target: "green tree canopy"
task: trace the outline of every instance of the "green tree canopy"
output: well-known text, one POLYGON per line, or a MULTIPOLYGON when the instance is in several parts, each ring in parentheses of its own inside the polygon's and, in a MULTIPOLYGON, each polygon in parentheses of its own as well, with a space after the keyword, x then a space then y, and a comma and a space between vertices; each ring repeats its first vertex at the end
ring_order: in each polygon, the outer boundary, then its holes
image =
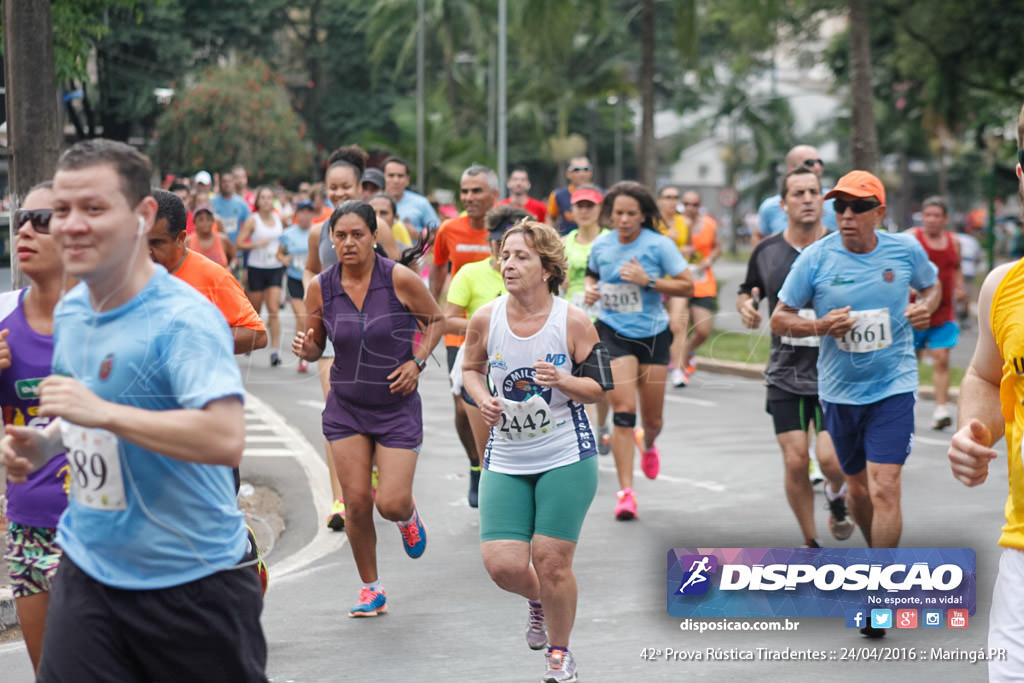
POLYGON ((259 60, 238 65, 212 68, 204 72, 193 87, 177 94, 157 121, 154 159, 164 170, 190 173, 203 169, 217 171, 241 163, 249 170, 250 177, 257 181, 274 179, 291 180, 308 176, 310 168, 310 154, 304 143, 305 127, 293 110, 282 78, 265 63, 259 60))

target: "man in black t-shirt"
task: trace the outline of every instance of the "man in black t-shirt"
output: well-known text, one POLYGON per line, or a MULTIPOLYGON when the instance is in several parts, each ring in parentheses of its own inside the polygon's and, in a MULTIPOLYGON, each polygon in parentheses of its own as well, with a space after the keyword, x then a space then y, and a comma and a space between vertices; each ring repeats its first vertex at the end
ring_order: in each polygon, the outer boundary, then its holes
MULTIPOLYGON (((826 478, 824 488, 830 512, 830 529, 836 540, 844 540, 852 534, 854 523, 846 508, 844 479, 829 435, 823 428, 817 380, 818 337, 791 338, 772 335, 770 356, 765 372, 767 388, 766 410, 773 418, 776 435, 784 456, 786 497, 797 519, 807 547, 819 547, 814 522, 814 491, 808 476, 810 449, 809 429, 812 423, 817 434, 817 453, 821 469, 826 478)), ((788 219, 787 229, 760 242, 752 253, 744 282, 740 285, 736 305, 746 327, 756 330, 763 320, 757 306, 767 294, 769 311, 774 310, 785 278, 801 250, 827 234, 821 219, 823 202, 820 180, 811 170, 801 167, 788 172, 782 181, 781 202, 788 219)), ((808 307, 800 311, 801 316, 814 318, 814 310, 808 307)))

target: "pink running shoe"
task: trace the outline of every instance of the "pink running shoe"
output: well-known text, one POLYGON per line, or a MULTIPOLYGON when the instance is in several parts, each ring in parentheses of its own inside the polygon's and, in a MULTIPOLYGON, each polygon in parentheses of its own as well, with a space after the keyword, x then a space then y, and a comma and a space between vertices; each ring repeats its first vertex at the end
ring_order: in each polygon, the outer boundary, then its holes
POLYGON ((635 439, 637 446, 641 452, 641 468, 646 477, 653 480, 656 479, 660 471, 660 451, 656 445, 652 445, 649 450, 644 450, 644 432, 643 428, 636 428, 634 431, 635 439))
POLYGON ((617 520, 624 521, 633 519, 637 517, 637 503, 632 489, 626 488, 616 493, 617 501, 614 513, 617 520))

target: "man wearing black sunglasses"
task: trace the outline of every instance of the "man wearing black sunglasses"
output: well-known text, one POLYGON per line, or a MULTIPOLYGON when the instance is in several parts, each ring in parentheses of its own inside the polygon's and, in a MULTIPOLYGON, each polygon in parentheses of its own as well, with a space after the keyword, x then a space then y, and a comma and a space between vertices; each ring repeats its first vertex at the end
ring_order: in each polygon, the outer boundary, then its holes
POLYGON ((578 156, 571 159, 567 168, 566 175, 569 182, 568 186, 556 189, 549 195, 546 221, 548 225, 554 227, 564 236, 578 227, 573 218, 571 197, 574 191, 584 185, 590 184, 593 174, 589 159, 585 156, 578 156))
POLYGON ((921 246, 912 236, 877 231, 886 212, 884 187, 878 178, 867 171, 854 171, 842 177, 826 197, 834 198, 840 231, 807 247, 797 259, 781 290, 771 321, 772 333, 794 337, 821 336, 818 365, 819 389, 826 429, 832 437, 840 464, 847 477, 850 508, 871 547, 897 547, 901 533, 900 484, 901 469, 912 447, 918 377, 912 330, 927 328, 931 314, 937 307, 941 291, 936 269, 921 246), (798 309, 810 302, 818 320, 799 317, 798 309), (908 304, 911 288, 918 291, 917 302, 908 304))
MULTIPOLYGON (((782 208, 782 198, 778 193, 763 200, 758 209, 758 225, 752 236, 752 246, 756 246, 760 240, 772 234, 776 234, 785 230, 788 224, 788 219, 782 208)), ((798 145, 789 150, 785 157, 786 173, 801 167, 811 169, 821 180, 824 170, 824 164, 817 149, 808 145, 798 145)), ((831 200, 824 201, 822 221, 828 231, 833 231, 837 229, 836 213, 831 200)))

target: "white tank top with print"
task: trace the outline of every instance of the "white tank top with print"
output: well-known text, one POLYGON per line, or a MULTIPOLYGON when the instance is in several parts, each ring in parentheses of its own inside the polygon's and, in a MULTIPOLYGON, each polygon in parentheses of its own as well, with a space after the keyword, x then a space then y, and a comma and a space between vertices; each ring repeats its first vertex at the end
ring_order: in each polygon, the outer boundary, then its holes
POLYGON ((504 408, 499 424, 492 428, 484 456, 484 467, 495 472, 518 475, 539 473, 576 462, 596 454, 596 443, 583 405, 573 400, 558 390, 534 384, 534 364, 539 359, 553 363, 559 371, 572 372, 572 361, 566 340, 568 304, 564 299, 554 297, 549 317, 541 329, 529 337, 519 337, 510 330, 507 318, 508 294, 496 299, 492 312, 487 349, 490 379, 504 408))

